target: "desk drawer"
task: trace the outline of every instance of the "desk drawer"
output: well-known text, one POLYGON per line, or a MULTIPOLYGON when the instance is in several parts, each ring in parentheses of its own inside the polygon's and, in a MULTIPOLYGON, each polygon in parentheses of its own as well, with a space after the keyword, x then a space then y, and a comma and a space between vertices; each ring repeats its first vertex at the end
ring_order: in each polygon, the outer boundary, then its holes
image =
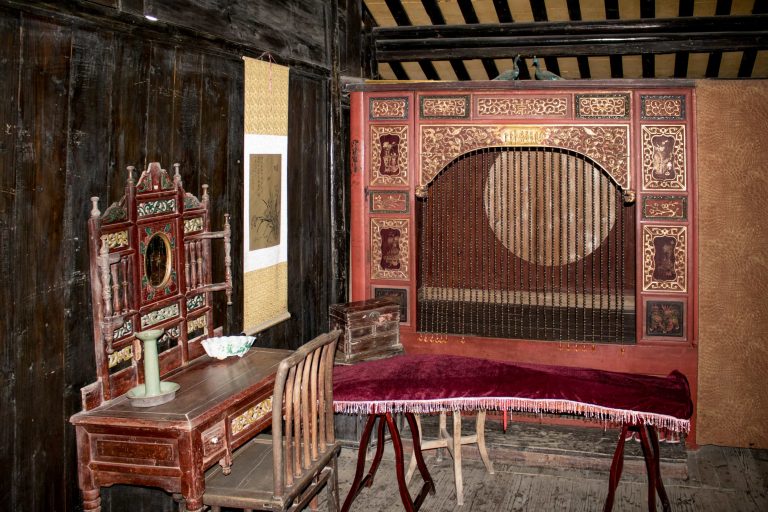
POLYGON ((201 436, 203 448, 203 457, 206 464, 211 460, 218 457, 221 457, 227 445, 226 438, 226 424, 224 419, 216 423, 211 427, 204 431, 201 436))

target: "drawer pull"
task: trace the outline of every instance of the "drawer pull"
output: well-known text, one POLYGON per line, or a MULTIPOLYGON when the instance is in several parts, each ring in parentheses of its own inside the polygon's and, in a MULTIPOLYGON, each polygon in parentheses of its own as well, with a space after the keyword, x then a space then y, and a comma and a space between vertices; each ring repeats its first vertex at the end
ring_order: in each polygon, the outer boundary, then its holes
POLYGON ((211 438, 210 441, 213 444, 218 444, 219 440, 220 439, 216 436, 215 436, 211 438))

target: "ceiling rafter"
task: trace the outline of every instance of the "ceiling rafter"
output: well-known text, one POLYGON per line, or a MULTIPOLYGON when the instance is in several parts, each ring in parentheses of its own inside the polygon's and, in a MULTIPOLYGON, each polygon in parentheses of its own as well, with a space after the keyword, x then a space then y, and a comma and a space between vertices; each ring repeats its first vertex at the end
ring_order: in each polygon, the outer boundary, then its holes
POLYGON ((380 27, 373 30, 375 57, 380 62, 418 60, 472 59, 485 57, 496 58, 511 58, 516 55, 550 57, 657 54, 684 51, 735 51, 768 48, 768 15, 747 15, 657 19, 516 23, 445 26, 380 27))

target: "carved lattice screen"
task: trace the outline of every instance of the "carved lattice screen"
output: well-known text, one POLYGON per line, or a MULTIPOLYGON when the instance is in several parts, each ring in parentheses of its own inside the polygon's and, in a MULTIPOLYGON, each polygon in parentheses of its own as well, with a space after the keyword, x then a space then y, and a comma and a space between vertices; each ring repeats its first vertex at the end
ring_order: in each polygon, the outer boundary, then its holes
MULTIPOLYGON (((575 152, 544 147, 488 148, 467 153, 446 166, 430 184, 425 198, 418 200, 417 212, 418 238, 418 331, 423 332, 509 338, 603 342, 635 341, 635 273, 634 208, 623 204, 621 190, 601 168, 575 152)), ((382 233, 383 255, 386 259, 386 233, 382 233)))

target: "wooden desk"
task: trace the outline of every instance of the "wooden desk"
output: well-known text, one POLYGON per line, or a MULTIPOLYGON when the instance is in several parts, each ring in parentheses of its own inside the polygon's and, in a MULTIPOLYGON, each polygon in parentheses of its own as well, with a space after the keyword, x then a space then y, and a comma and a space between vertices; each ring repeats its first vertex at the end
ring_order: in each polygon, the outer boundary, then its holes
POLYGON ((172 402, 148 408, 133 408, 125 394, 92 410, 75 414, 70 420, 76 429, 80 487, 85 511, 100 511, 100 487, 116 484, 130 484, 159 487, 170 493, 182 494, 188 511, 202 510, 205 470, 218 462, 226 469, 231 463, 232 451, 271 425, 272 395, 276 371, 280 361, 292 352, 285 350, 253 348, 242 358, 230 358, 220 361, 204 356, 184 368, 162 377, 164 381, 176 382, 181 386, 172 402))

